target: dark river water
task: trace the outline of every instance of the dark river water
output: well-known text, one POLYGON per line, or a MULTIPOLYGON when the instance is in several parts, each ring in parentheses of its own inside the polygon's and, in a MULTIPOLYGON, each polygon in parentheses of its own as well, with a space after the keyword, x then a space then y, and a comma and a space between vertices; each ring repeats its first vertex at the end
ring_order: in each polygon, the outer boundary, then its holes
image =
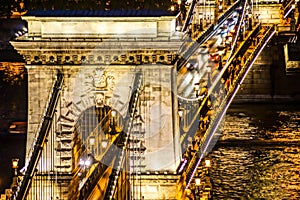
POLYGON ((213 188, 212 195, 213 199, 219 200, 228 199, 292 200, 300 200, 300 105, 282 105, 256 104, 246 105, 242 105, 234 105, 228 110, 222 135, 219 143, 213 150, 208 157, 212 158, 211 180, 213 188))

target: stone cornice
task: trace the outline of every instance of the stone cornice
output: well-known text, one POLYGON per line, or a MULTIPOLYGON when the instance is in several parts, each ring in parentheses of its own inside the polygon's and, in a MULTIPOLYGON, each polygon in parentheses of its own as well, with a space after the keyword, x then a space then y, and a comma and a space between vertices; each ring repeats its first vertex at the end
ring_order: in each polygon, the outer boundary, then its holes
POLYGON ((44 40, 19 40, 11 42, 14 47, 19 51, 52 51, 56 52, 57 51, 70 51, 74 50, 78 51, 79 50, 83 51, 102 50, 107 50, 111 51, 116 50, 126 51, 139 50, 162 50, 177 51, 182 43, 180 40, 155 41, 147 40, 135 39, 123 41, 110 39, 106 41, 66 41, 62 40, 58 41, 44 40))
POLYGON ((116 64, 154 64, 158 63, 171 65, 175 62, 178 46, 181 44, 177 42, 160 43, 152 42, 120 42, 110 43, 106 42, 102 43, 94 42, 57 42, 31 41, 33 42, 25 41, 15 41, 11 43, 24 58, 27 65, 79 65, 83 64, 88 65, 99 64, 103 65, 116 64))

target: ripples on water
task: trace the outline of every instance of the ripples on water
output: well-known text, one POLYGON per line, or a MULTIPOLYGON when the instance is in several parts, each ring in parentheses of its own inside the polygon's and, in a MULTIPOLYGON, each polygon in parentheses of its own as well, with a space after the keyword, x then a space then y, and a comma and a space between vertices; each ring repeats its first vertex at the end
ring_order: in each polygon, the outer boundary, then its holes
POLYGON ((300 198, 300 137, 300 108, 294 108, 265 105, 241 105, 232 107, 226 116, 226 120, 222 136, 219 140, 244 140, 245 145, 235 145, 219 146, 214 149, 209 156, 212 160, 213 165, 211 171, 211 181, 213 185, 213 199, 221 200, 226 199, 246 199, 299 200, 300 198), (283 141, 285 145, 264 145, 263 143, 248 145, 252 141, 258 140, 271 141, 283 141), (296 145, 286 145, 285 140, 290 141, 296 141, 296 145))

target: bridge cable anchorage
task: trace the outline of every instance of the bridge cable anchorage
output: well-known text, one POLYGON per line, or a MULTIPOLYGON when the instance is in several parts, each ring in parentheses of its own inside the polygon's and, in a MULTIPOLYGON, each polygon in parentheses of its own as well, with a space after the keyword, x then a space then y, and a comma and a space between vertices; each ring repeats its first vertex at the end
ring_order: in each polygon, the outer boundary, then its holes
POLYGON ((37 170, 37 167, 41 157, 43 149, 47 141, 48 132, 50 131, 50 127, 52 123, 55 111, 60 95, 60 90, 63 83, 63 80, 64 76, 62 72, 58 70, 56 80, 53 87, 52 93, 50 94, 50 98, 46 111, 42 120, 40 129, 39 130, 37 139, 34 146, 32 147, 34 148, 30 157, 28 164, 26 168, 25 174, 22 181, 21 180, 20 185, 18 188, 12 196, 14 199, 19 200, 25 200, 27 196, 31 186, 32 178, 34 177, 37 170))
POLYGON ((233 88, 227 93, 226 99, 222 102, 220 108, 224 108, 222 112, 220 113, 214 118, 204 136, 204 138, 201 146, 193 157, 188 167, 187 171, 187 175, 188 181, 186 187, 187 188, 188 188, 195 173, 201 161, 204 157, 207 152, 207 150, 214 135, 219 125, 221 120, 224 116, 228 108, 240 87, 240 86, 257 58, 266 45, 274 35, 276 33, 275 29, 275 25, 274 25, 268 29, 255 49, 251 54, 244 64, 244 68, 240 71, 237 78, 238 80, 235 81, 235 87, 231 87, 233 88))

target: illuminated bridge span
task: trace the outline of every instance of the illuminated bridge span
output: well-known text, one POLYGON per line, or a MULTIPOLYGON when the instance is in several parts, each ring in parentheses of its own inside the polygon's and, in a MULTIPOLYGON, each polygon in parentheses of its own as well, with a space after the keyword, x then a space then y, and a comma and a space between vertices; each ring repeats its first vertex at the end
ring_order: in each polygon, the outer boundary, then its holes
POLYGON ((185 16, 182 12, 173 14, 152 12, 151 17, 128 17, 120 12, 114 17, 108 18, 104 12, 89 13, 91 17, 80 17, 74 12, 65 11, 66 13, 32 11, 22 18, 28 21, 28 35, 13 42, 14 47, 25 57, 29 83, 28 129, 26 155, 27 163, 21 171, 19 184, 11 199, 183 199, 189 196, 187 191, 195 184, 194 178, 199 174, 198 168, 203 159, 210 151, 220 135, 223 116, 260 53, 275 35, 291 38, 295 36, 298 18, 295 9, 298 5, 291 1, 282 5, 272 4, 276 14, 269 14, 265 18, 260 14, 264 8, 264 4, 254 4, 244 0, 211 3, 192 1, 185 16))

